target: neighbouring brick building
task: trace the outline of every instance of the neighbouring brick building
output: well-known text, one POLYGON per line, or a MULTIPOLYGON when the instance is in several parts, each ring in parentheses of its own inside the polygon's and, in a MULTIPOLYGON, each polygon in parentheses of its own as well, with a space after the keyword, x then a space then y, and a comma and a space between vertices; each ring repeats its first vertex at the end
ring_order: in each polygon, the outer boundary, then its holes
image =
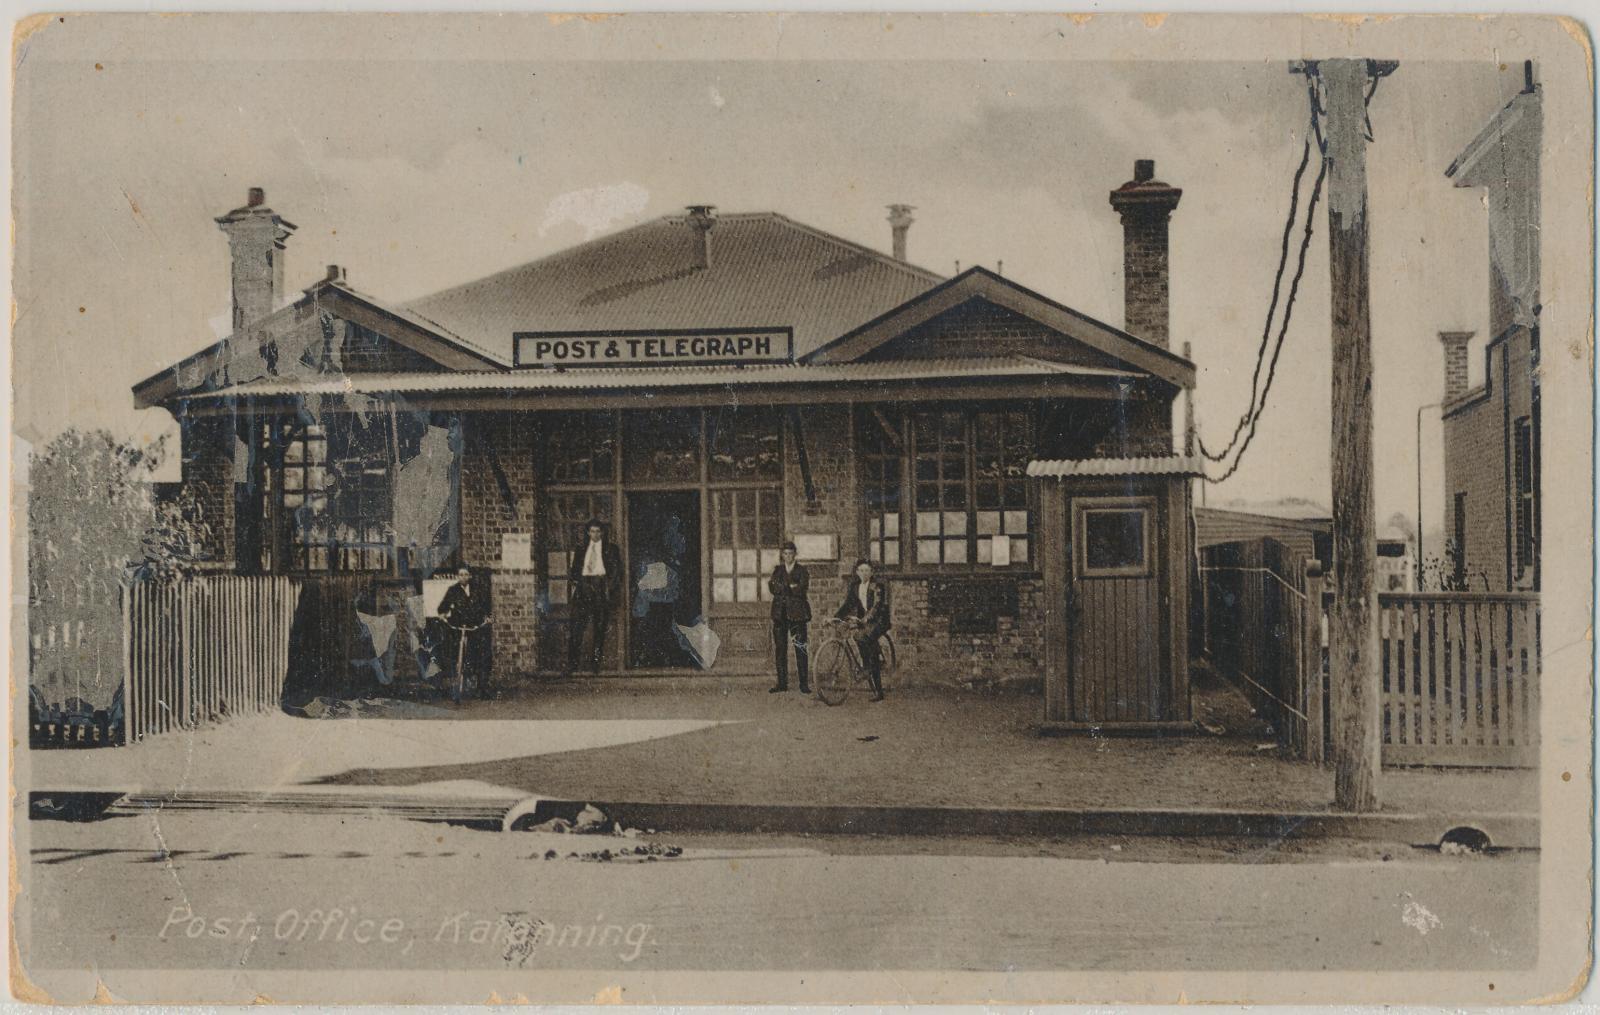
POLYGON ((184 477, 215 514, 214 565, 244 573, 288 573, 308 582, 361 579, 382 590, 366 608, 392 609, 433 573, 466 564, 492 597, 494 667, 503 679, 540 680, 559 672, 565 659, 569 563, 589 518, 604 520, 625 557, 630 598, 614 626, 606 666, 635 674, 676 670, 698 661, 659 627, 642 579, 650 565, 670 564, 672 625, 708 624, 720 639, 717 672, 768 672, 771 658, 767 579, 787 538, 811 568, 813 609, 830 616, 857 557, 870 558, 890 580, 899 663, 905 676, 1046 683, 1049 720, 1064 726, 1187 722, 1188 480, 1198 469, 1174 447, 1173 404, 1194 382, 1194 365, 1169 349, 1166 221, 1182 196, 1139 161, 1133 179, 1110 194, 1125 229, 1127 331, 1104 324, 980 267, 945 279, 904 259, 911 208, 891 205, 894 255, 879 253, 772 213, 721 214, 699 205, 401 306, 356 290, 339 267, 279 310, 284 247, 293 229, 254 189, 245 206, 218 219, 234 250, 235 333, 134 387, 137 404, 166 406, 183 426, 184 477))
POLYGON ((1541 91, 1528 64, 1524 89, 1499 111, 1446 171, 1456 186, 1484 190, 1489 233, 1489 336, 1480 346, 1471 332, 1441 331, 1445 362, 1442 404, 1447 555, 1446 575, 1455 586, 1478 591, 1539 589, 1540 406, 1539 389, 1541 91), (1481 354, 1484 364, 1483 383, 1469 388, 1469 356, 1481 354))

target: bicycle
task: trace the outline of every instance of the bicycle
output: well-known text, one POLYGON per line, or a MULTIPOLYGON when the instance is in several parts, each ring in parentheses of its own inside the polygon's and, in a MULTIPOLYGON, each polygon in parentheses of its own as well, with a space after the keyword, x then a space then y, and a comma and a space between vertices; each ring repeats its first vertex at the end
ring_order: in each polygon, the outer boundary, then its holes
MULTIPOLYGON (((464 660, 469 633, 490 625, 487 619, 477 625, 457 627, 445 621, 445 626, 458 634, 454 685, 449 692, 453 701, 456 705, 461 702, 464 692, 465 671, 464 660)), ((487 675, 479 675, 480 680, 487 679, 487 675)))
MULTIPOLYGON (((856 683, 869 683, 869 676, 857 643, 851 632, 852 625, 842 619, 830 618, 825 623, 829 633, 811 654, 811 669, 818 698, 831 707, 841 704, 856 683)), ((886 631, 879 637, 880 678, 883 688, 890 688, 897 665, 896 651, 892 635, 886 631)))

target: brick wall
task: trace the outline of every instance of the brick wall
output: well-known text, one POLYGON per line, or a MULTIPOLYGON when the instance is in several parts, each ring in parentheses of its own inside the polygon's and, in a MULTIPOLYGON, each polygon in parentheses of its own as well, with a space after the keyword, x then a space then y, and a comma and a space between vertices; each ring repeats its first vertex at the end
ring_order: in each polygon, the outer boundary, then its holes
MULTIPOLYGON (((951 617, 929 614, 929 579, 890 577, 893 628, 902 683, 959 680, 972 682, 1042 680, 1044 628, 1041 581, 1033 578, 1019 578, 1019 616, 998 618, 996 632, 974 635, 951 635, 951 617)), ((818 620, 831 616, 841 602, 853 564, 864 550, 859 529, 859 497, 850 410, 842 405, 807 408, 803 413, 806 447, 817 496, 816 502, 808 504, 795 454, 786 455, 786 517, 790 533, 835 533, 839 539, 839 560, 811 563, 811 604, 818 620)))
POLYGON ((841 404, 802 408, 801 415, 805 444, 816 495, 815 502, 807 502, 797 455, 790 448, 785 455, 785 517, 788 534, 831 533, 838 537, 838 561, 809 563, 812 611, 820 619, 831 614, 842 600, 847 576, 864 550, 859 529, 859 495, 850 408, 841 404))
POLYGON ((900 681, 907 683, 934 680, 947 682, 1043 684, 1045 637, 1042 579, 1018 578, 1019 607, 1017 617, 997 617, 995 633, 954 634, 950 631, 952 618, 930 612, 928 579, 895 580, 891 588, 894 638, 898 655, 900 681))
POLYGON ((494 614, 495 669, 498 678, 535 672, 538 635, 535 574, 531 571, 511 571, 499 567, 502 536, 509 533, 534 533, 537 513, 537 488, 534 432, 528 416, 509 413, 469 413, 463 415, 464 447, 461 479, 462 558, 469 567, 489 570, 494 614))
POLYGON ((881 347, 865 358, 870 360, 1013 355, 1027 355, 1084 365, 1113 366, 1118 362, 1023 315, 979 298, 940 314, 881 347))
POLYGON ((1506 538, 1508 505, 1507 466, 1512 460, 1506 424, 1531 413, 1531 378, 1527 369, 1530 353, 1528 332, 1518 332, 1492 348, 1486 370, 1486 385, 1467 394, 1467 399, 1447 405, 1443 420, 1445 488, 1443 530, 1446 539, 1454 539, 1454 504, 1457 493, 1465 494, 1467 524, 1465 554, 1469 588, 1482 591, 1486 581, 1489 589, 1532 588, 1532 570, 1517 576, 1513 558, 1511 575, 1507 569, 1506 538), (1507 352, 1512 366, 1508 377, 1505 366, 1507 352))

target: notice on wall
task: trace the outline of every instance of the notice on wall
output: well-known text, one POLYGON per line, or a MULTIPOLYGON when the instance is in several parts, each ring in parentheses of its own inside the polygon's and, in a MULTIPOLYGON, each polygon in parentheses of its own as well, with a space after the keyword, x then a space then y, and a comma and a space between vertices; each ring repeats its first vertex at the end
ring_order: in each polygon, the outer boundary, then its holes
POLYGON ((791 328, 772 328, 677 330, 641 332, 629 331, 567 332, 515 332, 514 365, 521 368, 545 368, 690 365, 791 362, 793 358, 793 334, 791 328))
POLYGON ((991 546, 990 563, 996 567, 1008 566, 1011 562, 1011 537, 1004 534, 994 534, 991 538, 991 546))
POLYGON ((835 534, 797 534, 792 537, 796 547, 796 558, 801 561, 828 561, 837 560, 839 556, 837 538, 835 534))
POLYGON ((532 536, 528 533, 504 533, 502 537, 500 564, 501 568, 528 570, 532 568, 532 536))

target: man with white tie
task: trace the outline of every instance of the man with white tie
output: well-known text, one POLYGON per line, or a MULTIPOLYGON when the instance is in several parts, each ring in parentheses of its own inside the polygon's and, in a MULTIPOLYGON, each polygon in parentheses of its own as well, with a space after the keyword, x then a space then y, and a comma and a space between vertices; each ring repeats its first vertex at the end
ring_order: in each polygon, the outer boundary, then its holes
POLYGON ((587 526, 588 542, 573 554, 569 574, 571 585, 567 676, 577 669, 586 630, 591 636, 591 672, 598 675, 611 615, 619 602, 623 567, 620 551, 614 544, 606 540, 604 524, 597 520, 590 520, 587 526))

